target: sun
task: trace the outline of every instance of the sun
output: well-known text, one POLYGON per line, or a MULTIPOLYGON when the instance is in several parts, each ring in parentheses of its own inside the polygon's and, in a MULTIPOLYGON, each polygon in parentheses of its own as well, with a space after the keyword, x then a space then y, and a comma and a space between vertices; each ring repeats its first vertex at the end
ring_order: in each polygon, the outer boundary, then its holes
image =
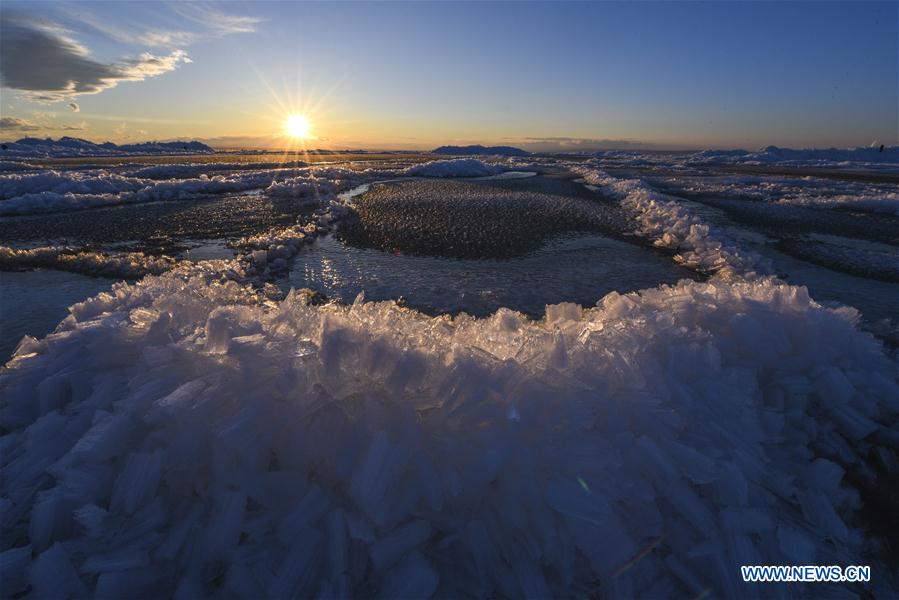
POLYGON ((292 114, 287 117, 285 128, 288 134, 292 137, 298 139, 304 139, 308 137, 311 129, 311 125, 306 117, 300 114, 292 114))

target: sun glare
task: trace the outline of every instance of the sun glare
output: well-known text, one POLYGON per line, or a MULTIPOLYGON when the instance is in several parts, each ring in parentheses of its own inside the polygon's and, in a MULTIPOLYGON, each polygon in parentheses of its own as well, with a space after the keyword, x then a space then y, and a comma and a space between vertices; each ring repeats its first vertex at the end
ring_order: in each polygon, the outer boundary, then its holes
POLYGON ((311 127, 307 118, 300 114, 292 114, 287 118, 286 125, 286 132, 292 137, 298 139, 304 139, 308 137, 310 132, 311 127))

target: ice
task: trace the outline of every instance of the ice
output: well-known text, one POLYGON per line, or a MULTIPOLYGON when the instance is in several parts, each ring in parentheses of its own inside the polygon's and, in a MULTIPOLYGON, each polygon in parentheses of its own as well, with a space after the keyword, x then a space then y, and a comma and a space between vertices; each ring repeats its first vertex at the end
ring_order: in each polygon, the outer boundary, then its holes
POLYGON ((144 166, 126 169, 126 174, 131 177, 154 179, 160 180, 165 179, 183 179, 196 178, 202 175, 209 175, 220 172, 273 170, 280 169, 295 169, 309 166, 305 161, 297 160, 286 160, 278 162, 233 162, 233 161, 173 164, 163 164, 144 166))
POLYGON ((602 168, 639 167, 656 167, 688 173, 698 167, 714 164, 759 166, 764 165, 809 168, 868 170, 884 172, 899 172, 899 146, 888 146, 881 151, 879 146, 840 149, 830 148, 792 149, 769 146, 756 151, 711 149, 695 152, 658 153, 635 150, 614 150, 591 152, 576 152, 571 154, 589 158, 602 168))
POLYGON ((504 166, 497 164, 490 164, 477 159, 451 159, 426 162, 404 169, 403 174, 407 176, 428 177, 480 177, 497 174, 507 170, 504 166))
POLYGON ((140 252, 132 252, 110 253, 81 250, 73 247, 51 246, 23 249, 16 249, 0 245, 0 270, 19 270, 39 268, 47 268, 65 270, 96 276, 133 279, 149 274, 159 274, 179 266, 179 261, 166 256, 153 256, 140 252))
POLYGON ((899 195, 894 185, 821 178, 812 176, 796 177, 745 175, 683 177, 664 179, 665 187, 677 193, 699 194, 713 197, 727 197, 744 198, 779 204, 791 205, 822 210, 847 210, 899 214, 899 195))
POLYGON ((305 198, 307 202, 314 203, 320 202, 322 199, 326 199, 335 191, 336 187, 330 182, 326 180, 322 180, 314 178, 294 178, 279 182, 275 182, 266 188, 265 193, 271 196, 279 196, 295 198, 305 198))
POLYGON ((65 597, 85 595, 86 588, 72 564, 71 558, 61 544, 57 543, 41 554, 31 563, 29 571, 29 579, 35 597, 51 599, 65 597))
MULTIPOLYGON (((28 194, 45 194, 49 196, 59 197, 68 194, 84 195, 89 194, 99 195, 138 191, 153 182, 133 177, 127 177, 111 172, 103 170, 98 172, 82 171, 48 171, 20 174, 16 173, 0 175, 0 199, 7 200, 28 194)), ((6 207, 5 201, 0 207, 6 207)), ((12 210, 7 207, 6 211, 12 210)))
POLYGON ((397 528, 389 534, 371 546, 371 558, 374 569, 380 572, 392 566, 406 553, 424 543, 432 533, 432 526, 425 520, 416 520, 397 528))
POLYGON ((24 590, 27 585, 27 568, 32 559, 32 550, 30 546, 25 546, 17 548, 13 548, 0 553, 0 579, 5 594, 16 594, 24 590))
POLYGON ((702 272, 711 273, 724 277, 738 276, 745 277, 771 273, 773 268, 765 259, 754 253, 746 251, 734 244, 724 233, 717 230, 692 213, 673 198, 657 191, 644 181, 637 179, 620 179, 588 167, 575 167, 586 183, 620 200, 622 206, 631 212, 639 225, 637 234, 652 239, 655 245, 680 251, 675 260, 686 266, 702 272))
POLYGON ((862 147, 843 149, 832 148, 826 149, 800 149, 780 148, 776 146, 769 146, 755 152, 743 150, 708 150, 695 154, 691 159, 696 162, 716 162, 758 164, 774 164, 794 166, 829 167, 849 167, 853 166, 896 170, 899 163, 899 146, 890 146, 882 150, 878 147, 862 147))
POLYGON ((97 579, 95 593, 96 598, 139 598, 154 597, 159 594, 159 590, 167 582, 160 581, 158 572, 151 568, 140 568, 121 571, 115 570, 102 573, 97 579))
POLYGON ((153 453, 137 452, 130 454, 113 486, 110 502, 110 510, 115 513, 121 513, 132 514, 150 501, 153 497, 159 484, 162 474, 162 469, 165 459, 165 451, 157 448, 153 453))
POLYGON ((37 591, 195 596, 220 595, 560 595, 598 585, 636 596, 662 590, 680 596, 704 590, 750 594, 725 566, 747 560, 784 565, 806 557, 850 563, 871 550, 859 519, 860 497, 846 471, 874 486, 864 461, 880 453, 897 465, 890 433, 898 425, 896 363, 872 336, 856 330, 853 313, 820 306, 803 290, 767 276, 720 278, 607 296, 591 309, 558 304, 536 322, 506 309, 488 319, 429 317, 389 302, 311 305, 294 293, 279 301, 263 300, 232 263, 198 263, 144 278, 78 305, 50 338, 32 343, 1 374, 3 422, 2 493, 9 565, 29 563, 27 581, 37 591), (42 409, 33 390, 48 380, 42 409))
POLYGON ((230 173, 223 175, 200 175, 196 178, 157 180, 126 177, 113 173, 54 172, 22 175, 16 174, 0 175, 0 193, 4 199, 0 201, 0 216, 6 216, 57 212, 144 202, 186 200, 213 194, 237 193, 269 187, 274 182, 290 175, 292 171, 259 171, 230 173))
MULTIPOLYGON (((144 202, 189 200, 216 194, 234 194, 260 190, 271 196, 304 199, 309 202, 328 201, 337 192, 346 190, 379 177, 392 177, 404 175, 401 169, 352 169, 337 167, 271 168, 265 162, 259 166, 249 163, 232 168, 228 165, 214 163, 203 165, 163 165, 133 170, 124 169, 123 174, 102 169, 90 169, 62 171, 42 170, 35 172, 0 172, 0 216, 9 216, 61 212, 144 202)), ((496 172, 493 168, 482 164, 482 171, 496 172)))
MULTIPOLYGON (((316 305, 296 291, 282 296, 261 285, 284 270, 292 256, 339 221, 353 200, 345 191, 380 178, 400 176, 477 176, 514 167, 466 160, 428 163, 408 170, 301 167, 267 172, 246 167, 226 176, 185 168, 126 171, 137 189, 102 192, 113 197, 182 198, 241 189, 321 204, 311 217, 236 241, 237 260, 190 263, 56 247, 0 251, 0 261, 10 268, 54 267, 140 279, 75 305, 54 333, 42 340, 26 339, 1 374, 0 500, 4 530, 0 569, 24 573, 13 585, 38 595, 155 596, 560 596, 600 589, 621 596, 749 595, 729 565, 828 560, 851 565, 876 551, 859 516, 864 507, 858 487, 881 485, 868 463, 872 456, 895 477, 899 409, 896 361, 875 338, 857 329, 854 309, 822 307, 803 289, 765 275, 770 265, 646 181, 614 178, 588 164, 579 173, 633 217, 635 232, 711 278, 600 298, 595 307, 554 304, 536 321, 505 308, 486 319, 429 317, 391 302, 316 305)), ((99 186, 122 180, 97 171, 93 176, 38 172, 34 186, 99 186)), ((873 586, 882 592, 897 584, 888 574, 873 586)), ((889 572, 872 557, 876 573, 889 572)))
POLYGON ((386 576, 384 584, 377 597, 386 599, 399 598, 426 598, 431 597, 438 585, 439 575, 419 553, 411 553, 406 559, 386 576))
POLYGON ((108 572, 125 571, 147 566, 149 563, 149 558, 145 550, 138 549, 122 552, 115 552, 108 555, 95 554, 85 560, 80 569, 82 573, 101 573, 108 572))

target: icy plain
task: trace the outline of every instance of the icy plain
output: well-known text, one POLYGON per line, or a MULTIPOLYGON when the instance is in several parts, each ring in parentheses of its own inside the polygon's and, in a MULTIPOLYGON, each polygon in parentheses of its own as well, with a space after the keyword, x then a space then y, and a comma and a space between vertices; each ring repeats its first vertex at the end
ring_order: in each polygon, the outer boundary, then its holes
MULTIPOLYGON (((762 587, 741 583, 740 564, 872 564, 876 579, 865 589, 878 596, 898 589, 887 562, 890 538, 879 532, 871 505, 881 502, 899 473, 899 363, 886 335, 874 337, 855 308, 812 297, 806 287, 791 284, 766 242, 733 225, 725 205, 688 202, 650 177, 611 173, 607 157, 566 161, 530 157, 493 162, 465 159, 421 165, 300 167, 158 179, 126 173, 25 169, 3 176, 4 215, 92 206, 96 196, 122 203, 165 200, 193 202, 212 194, 252 194, 295 201, 299 219, 230 240, 235 258, 203 262, 57 244, 2 248, 3 268, 134 269, 127 282, 76 304, 50 336, 24 338, 0 375, 2 447, 0 579, 11 593, 59 596, 420 597, 696 596, 705 593, 735 598, 855 594, 858 584, 762 587), (366 184, 401 177, 474 177, 530 168, 579 178, 630 227, 631 238, 697 274, 696 278, 598 298, 594 306, 550 302, 537 320, 505 307, 484 318, 430 316, 391 301, 323 304, 311 294, 272 285, 315 240, 338 229, 366 184)), ((862 202, 851 205, 884 223, 896 216, 862 202)), ((683 161, 658 167, 665 172, 696 169, 683 161)), ((780 192, 742 202, 779 204, 780 192)), ((8 231, 25 216, 6 216, 8 231)), ((877 242, 894 252, 896 239, 877 242)))

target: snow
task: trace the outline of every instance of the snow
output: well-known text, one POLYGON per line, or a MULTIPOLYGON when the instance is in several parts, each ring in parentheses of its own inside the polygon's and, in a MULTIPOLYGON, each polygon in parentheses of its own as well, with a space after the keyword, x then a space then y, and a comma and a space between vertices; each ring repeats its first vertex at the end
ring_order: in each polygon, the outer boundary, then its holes
POLYGON ((407 176, 428 177, 480 177, 498 174, 507 169, 499 164, 489 164, 477 159, 451 159, 449 160, 437 160, 419 164, 405 169, 402 173, 407 176))
MULTIPOLYGON (((870 478, 861 461, 874 450, 896 456, 888 443, 899 413, 895 365, 874 338, 855 329, 855 310, 822 308, 802 289, 768 278, 690 282, 601 299, 595 308, 548 307, 546 320, 532 321, 504 308, 488 319, 429 317, 391 303, 311 306, 296 292, 279 302, 261 301, 254 289, 222 273, 221 264, 199 263, 126 284, 71 308, 71 315, 46 340, 25 339, 2 375, 2 496, 4 504, 3 566, 31 562, 23 577, 38 591, 104 594, 291 596, 335 595, 554 596, 608 589, 632 596, 697 594, 699 586, 740 596, 754 592, 739 581, 738 564, 791 563, 854 564, 869 548, 858 526, 859 497, 844 474, 870 478)), ((890 587, 888 569, 875 564, 879 585, 890 587)))

